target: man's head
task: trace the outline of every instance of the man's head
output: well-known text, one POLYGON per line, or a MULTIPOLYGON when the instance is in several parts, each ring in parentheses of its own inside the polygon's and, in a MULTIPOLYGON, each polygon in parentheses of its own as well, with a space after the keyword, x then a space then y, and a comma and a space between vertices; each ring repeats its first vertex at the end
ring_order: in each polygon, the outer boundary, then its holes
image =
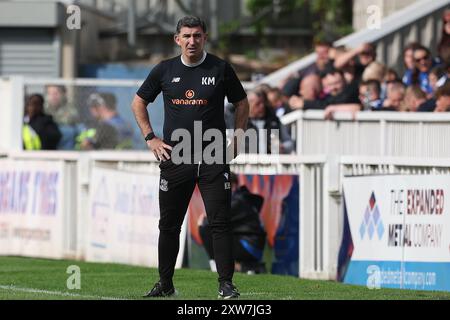
POLYGON ((65 104, 66 100, 66 89, 64 86, 56 85, 50 85, 46 86, 46 96, 47 102, 49 107, 56 109, 60 107, 65 104))
POLYGON ((275 109, 280 107, 283 103, 283 97, 281 89, 277 88, 270 88, 270 89, 267 93, 267 95, 268 101, 271 107, 275 109))
POLYGON ((342 72, 338 70, 329 70, 331 71, 327 72, 323 79, 323 82, 326 92, 332 95, 332 96, 336 96, 342 92, 344 92, 343 91, 345 87, 345 80, 344 76, 342 72))
POLYGON ((266 114, 266 98, 264 93, 260 91, 252 91, 248 93, 249 109, 249 117, 252 118, 264 118, 266 114))
POLYGON ((419 106, 425 102, 427 97, 426 96, 425 92, 422 91, 419 85, 412 85, 407 88, 405 94, 404 101, 406 109, 410 111, 415 112, 418 110, 419 106))
POLYGON ((27 98, 25 104, 25 114, 31 119, 37 115, 43 113, 44 103, 44 99, 42 95, 38 94, 33 94, 28 97, 27 98))
POLYGON ((376 80, 367 80, 369 81, 364 81, 360 84, 359 89, 359 98, 361 103, 364 107, 369 108, 370 108, 370 102, 372 102, 380 99, 381 88, 380 83, 376 80))
POLYGON ((321 69, 325 67, 325 66, 329 61, 329 51, 331 47, 332 46, 330 42, 324 41, 317 41, 314 46, 316 55, 317 55, 316 62, 316 63, 321 69))
POLYGON ((320 77, 316 74, 311 74, 306 76, 301 80, 299 93, 304 100, 316 100, 319 96, 319 95, 322 90, 322 85, 320 77))
POLYGON ((207 40, 207 29, 206 25, 204 21, 197 17, 190 16, 186 16, 178 21, 176 29, 176 33, 174 39, 177 44, 181 49, 183 58, 187 60, 187 62, 193 63, 200 60, 203 54, 205 44, 207 40))
POLYGON ((376 57, 376 46, 370 43, 365 43, 364 46, 364 50, 363 50, 359 53, 358 58, 360 62, 363 66, 367 66, 371 63, 375 61, 376 57))
POLYGON ((393 107, 398 110, 400 110, 405 94, 405 88, 404 84, 400 81, 395 81, 390 83, 389 83, 387 87, 387 99, 389 102, 389 107, 393 107))
POLYGON ((414 58, 416 65, 417 69, 421 72, 423 72, 428 73, 430 70, 432 66, 432 57, 431 53, 428 48, 427 48, 423 46, 418 46, 414 51, 414 58))
POLYGON ((445 112, 450 111, 450 82, 447 82, 447 83, 439 88, 436 93, 436 107, 434 111, 437 112, 445 112))
POLYGON ((429 81, 430 85, 434 92, 441 86, 444 84, 447 78, 447 71, 445 67, 439 66, 435 67, 430 71, 429 76, 429 81))
POLYGON ((117 101, 115 95, 111 93, 94 93, 89 96, 87 105, 88 104, 91 114, 95 119, 100 120, 105 120, 110 118, 117 113, 116 108, 117 101))

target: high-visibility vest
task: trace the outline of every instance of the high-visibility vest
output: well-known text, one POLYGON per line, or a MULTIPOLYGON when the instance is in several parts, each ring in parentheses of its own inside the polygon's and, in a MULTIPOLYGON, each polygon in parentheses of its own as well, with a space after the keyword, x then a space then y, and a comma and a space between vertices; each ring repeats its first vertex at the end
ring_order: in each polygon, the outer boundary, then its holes
POLYGON ((93 128, 82 131, 75 139, 76 140, 75 149, 77 150, 81 150, 81 143, 86 139, 92 140, 95 138, 96 134, 96 129, 93 128))
POLYGON ((24 149, 27 150, 41 150, 42 147, 40 138, 33 128, 29 125, 28 124, 24 124, 22 130, 22 134, 24 149))

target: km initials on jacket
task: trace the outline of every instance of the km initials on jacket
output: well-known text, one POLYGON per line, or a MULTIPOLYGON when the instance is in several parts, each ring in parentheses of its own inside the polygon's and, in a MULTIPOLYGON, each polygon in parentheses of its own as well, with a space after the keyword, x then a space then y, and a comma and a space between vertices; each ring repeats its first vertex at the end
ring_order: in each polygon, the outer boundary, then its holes
POLYGON ((215 85, 215 77, 202 77, 202 85, 215 85))

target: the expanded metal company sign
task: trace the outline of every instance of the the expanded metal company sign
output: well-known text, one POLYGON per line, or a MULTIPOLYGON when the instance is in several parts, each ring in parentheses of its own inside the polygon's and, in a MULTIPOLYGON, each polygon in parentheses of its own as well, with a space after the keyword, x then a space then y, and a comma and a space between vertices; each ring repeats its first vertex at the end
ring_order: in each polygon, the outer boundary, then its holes
POLYGON ((385 287, 424 290, 450 290, 450 204, 447 200, 450 193, 450 176, 406 176, 394 175, 392 176, 354 177, 344 179, 345 201, 354 249, 344 279, 346 283, 366 285, 372 288, 385 287))

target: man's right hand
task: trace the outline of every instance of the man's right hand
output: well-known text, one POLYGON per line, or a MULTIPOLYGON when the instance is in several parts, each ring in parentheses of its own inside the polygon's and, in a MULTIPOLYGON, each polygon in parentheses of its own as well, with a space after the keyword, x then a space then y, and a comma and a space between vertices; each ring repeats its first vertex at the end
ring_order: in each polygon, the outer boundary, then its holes
POLYGON ((170 156, 167 150, 172 150, 172 146, 165 144, 162 140, 157 137, 156 137, 152 139, 148 141, 147 140, 147 145, 149 148, 153 153, 158 161, 165 161, 170 159, 170 156))

